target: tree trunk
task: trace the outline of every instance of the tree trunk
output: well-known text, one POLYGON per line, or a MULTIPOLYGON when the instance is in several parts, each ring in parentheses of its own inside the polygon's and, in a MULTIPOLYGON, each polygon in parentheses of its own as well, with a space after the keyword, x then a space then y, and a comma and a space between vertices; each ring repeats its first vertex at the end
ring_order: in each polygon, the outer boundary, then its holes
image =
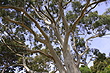
POLYGON ((66 52, 65 50, 63 55, 64 57, 64 63, 66 67, 67 71, 67 73, 81 73, 78 67, 76 67, 75 62, 73 60, 71 53, 69 49, 68 48, 66 52))

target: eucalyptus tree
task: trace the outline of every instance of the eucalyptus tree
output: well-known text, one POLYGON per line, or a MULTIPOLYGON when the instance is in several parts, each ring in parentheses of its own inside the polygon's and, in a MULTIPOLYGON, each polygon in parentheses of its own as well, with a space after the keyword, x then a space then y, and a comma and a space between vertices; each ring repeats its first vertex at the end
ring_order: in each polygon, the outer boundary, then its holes
MULTIPOLYGON (((10 53, 14 53, 13 54, 8 56, 12 59, 12 55, 16 56, 13 62, 16 61, 16 63, 10 64, 7 62, 8 64, 3 60, 5 64, 1 64, 2 72, 3 72, 10 67, 18 66, 20 67, 24 67, 27 72, 32 72, 30 73, 46 71, 47 73, 50 69, 50 64, 54 65, 53 73, 54 72, 58 71, 61 73, 81 73, 79 69, 79 65, 82 64, 87 64, 86 59, 88 55, 92 52, 89 47, 88 41, 91 39, 98 37, 102 37, 102 36, 106 35, 106 31, 110 30, 110 9, 107 10, 104 14, 100 15, 99 16, 97 11, 93 12, 91 10, 95 8, 98 5, 103 2, 108 2, 105 0, 1 0, 0 3, 0 17, 1 21, 0 26, 0 31, 1 39, 0 37, 1 42, 0 42, 5 49, 10 50, 9 54, 10 53), (89 35, 90 37, 86 39, 82 36, 86 36, 89 35), (9 44, 11 41, 11 45, 9 44), (10 41, 6 41, 9 40, 10 38, 10 41)), ((4 52, 5 55, 1 55, 5 57, 6 57, 4 52)), ((0 49, 3 49, 2 46, 0 49)))

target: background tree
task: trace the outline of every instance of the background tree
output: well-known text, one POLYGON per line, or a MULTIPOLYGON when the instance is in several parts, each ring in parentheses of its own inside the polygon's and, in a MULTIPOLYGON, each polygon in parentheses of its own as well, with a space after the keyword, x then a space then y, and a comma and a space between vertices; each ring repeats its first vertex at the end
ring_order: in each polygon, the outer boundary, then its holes
POLYGON ((81 73, 92 73, 92 71, 86 66, 82 65, 80 68, 81 73))
MULTIPOLYGON (((102 2, 106 2, 106 0, 77 0, 4 0, 6 1, 2 0, 0 2, 0 19, 1 17, 0 29, 1 39, 0 37, 1 43, 3 48, 0 48, 1 49, 5 48, 6 49, 11 50, 5 52, 13 53, 13 56, 18 56, 14 59, 13 63, 15 61, 14 65, 22 67, 24 67, 27 72, 32 72, 30 73, 37 72, 46 71, 46 72, 50 71, 50 69, 49 65, 52 64, 54 65, 54 72, 58 71, 57 70, 61 73, 80 73, 79 65, 82 64, 86 65, 87 64, 86 60, 88 56, 93 57, 95 56, 90 54, 94 52, 89 48, 89 44, 88 42, 89 40, 97 37, 101 37, 107 34, 105 32, 110 30, 109 25, 110 27, 110 9, 107 10, 104 14, 100 15, 99 16, 97 11, 94 12, 90 11, 96 7, 96 6, 102 2), (88 34, 90 37, 86 39, 83 37, 87 36, 88 34), (10 46, 9 42, 12 43, 10 46)), ((14 67, 13 64, 9 64, 8 67, 4 68, 6 63, 7 63, 11 62, 6 60, 5 62, 2 58, 3 64, 1 64, 2 72, 3 72, 11 67, 14 67)), ((9 57, 11 58, 10 60, 12 61, 11 54, 9 57)), ((1 55, 4 57, 5 59, 6 55, 5 55, 1 55)), ((4 52, 1 54, 5 54, 4 52)))
POLYGON ((94 62, 93 61, 94 65, 90 67, 92 68, 91 69, 93 73, 109 73, 110 69, 108 69, 110 64, 110 58, 105 56, 105 53, 102 53, 98 52, 97 55, 98 55, 94 62))

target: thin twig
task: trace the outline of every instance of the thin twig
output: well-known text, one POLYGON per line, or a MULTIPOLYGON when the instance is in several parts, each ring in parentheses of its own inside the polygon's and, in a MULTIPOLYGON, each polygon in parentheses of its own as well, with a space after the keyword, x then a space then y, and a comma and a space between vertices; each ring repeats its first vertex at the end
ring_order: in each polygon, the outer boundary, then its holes
POLYGON ((90 6, 87 7, 93 6, 91 5, 97 4, 108 0, 99 0, 97 1, 96 1, 88 5, 90 6))
POLYGON ((63 7, 64 9, 65 7, 66 6, 73 0, 70 0, 70 1, 66 3, 63 7))
POLYGON ((87 14, 98 5, 98 2, 95 6, 88 10, 85 14, 87 14))
POLYGON ((54 18, 50 13, 50 12, 46 6, 45 7, 45 8, 51 18, 53 22, 54 24, 55 22, 54 18))

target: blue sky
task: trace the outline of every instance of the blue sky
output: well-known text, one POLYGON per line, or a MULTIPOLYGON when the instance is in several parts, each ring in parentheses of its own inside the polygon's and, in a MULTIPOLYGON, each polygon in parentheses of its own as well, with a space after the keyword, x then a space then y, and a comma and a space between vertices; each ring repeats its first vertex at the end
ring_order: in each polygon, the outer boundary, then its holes
MULTIPOLYGON (((93 39, 92 43, 91 41, 91 46, 89 47, 93 48, 96 48, 100 50, 100 52, 105 53, 106 53, 106 56, 108 56, 110 51, 110 35, 107 35, 101 38, 97 38, 93 39)), ((98 14, 103 14, 106 10, 106 9, 110 7, 110 4, 101 3, 100 5, 96 7, 93 11, 98 10, 98 14)), ((110 33, 110 32, 106 32, 109 33, 110 33)))
MULTIPOLYGON (((91 45, 88 47, 92 48, 96 48, 100 50, 99 51, 106 54, 106 56, 109 56, 110 50, 110 35, 105 35, 107 36, 104 36, 100 38, 99 37, 92 39, 91 43, 90 41, 91 45)), ((95 11, 97 10, 98 11, 98 15, 99 13, 100 15, 104 13, 107 9, 108 8, 110 8, 110 4, 105 5, 107 4, 103 3, 102 3, 94 9, 92 10, 95 11)), ((88 66, 89 66, 89 67, 93 65, 93 62, 90 62, 88 66)), ((110 33, 110 32, 106 32, 109 33, 110 33)))
MULTIPOLYGON (((108 36, 105 36, 101 38, 97 38, 93 39, 93 41, 91 43, 90 47, 92 48, 96 48, 100 50, 100 52, 105 53, 106 53, 106 56, 108 56, 110 51, 110 35, 106 35, 108 36)), ((94 9, 93 10, 93 11, 98 10, 99 15, 100 14, 103 14, 106 10, 106 9, 110 7, 109 3, 107 6, 105 3, 102 3, 94 9)), ((89 65, 89 66, 93 65, 92 61, 89 65)), ((109 31, 108 33, 110 33, 109 31)))
POLYGON ((110 1, 109 3, 105 4, 107 3, 101 3, 94 9, 93 10, 93 11, 98 10, 99 15, 100 14, 103 14, 106 10, 106 9, 110 7, 110 1))

